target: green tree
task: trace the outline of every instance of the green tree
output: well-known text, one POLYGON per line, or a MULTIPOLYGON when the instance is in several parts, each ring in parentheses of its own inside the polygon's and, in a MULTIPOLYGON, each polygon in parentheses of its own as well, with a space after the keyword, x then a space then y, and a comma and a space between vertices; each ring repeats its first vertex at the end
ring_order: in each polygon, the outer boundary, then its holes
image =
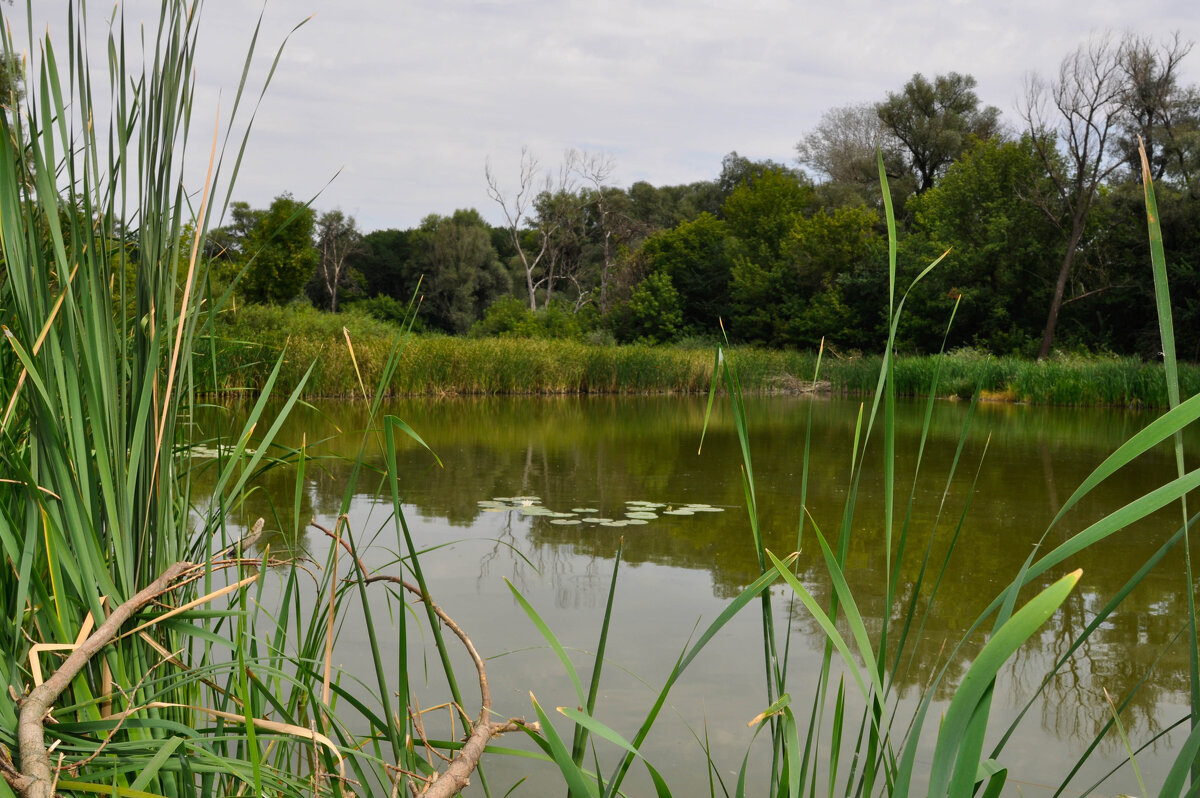
POLYGON ((730 289, 734 313, 734 330, 740 339, 778 346, 813 347, 824 337, 839 345, 857 347, 873 343, 880 312, 883 281, 881 267, 886 251, 877 213, 865 207, 819 210, 812 215, 795 214, 780 246, 780 256, 773 261, 759 261, 741 256, 735 262, 730 289), (849 298, 842 285, 852 276, 859 283, 875 283, 876 289, 849 298))
POLYGON ((491 241, 490 229, 477 210, 457 210, 452 216, 429 215, 422 223, 417 233, 413 265, 423 276, 421 287, 423 297, 421 313, 431 327, 455 334, 465 333, 495 298, 509 292, 511 285, 509 276, 501 264, 491 241))
POLYGON ((932 82, 920 74, 915 74, 899 93, 889 93, 887 99, 877 107, 879 118, 887 129, 907 150, 910 166, 917 179, 917 194, 928 190, 945 170, 966 148, 970 137, 986 138, 998 132, 999 110, 992 106, 980 107, 978 98, 974 91, 977 82, 972 76, 951 72, 945 75, 937 75, 932 82))
POLYGON ((315 213, 308 205, 285 193, 277 197, 266 211, 255 215, 254 223, 244 241, 241 256, 246 259, 247 268, 239 286, 242 296, 250 302, 284 304, 297 297, 317 266, 319 254, 313 244, 315 213))
POLYGON ((950 346, 973 344, 1000 354, 1019 353, 1029 355, 1053 286, 1054 270, 1060 256, 1061 239, 1056 225, 1037 207, 1027 201, 1027 197, 1042 192, 1047 177, 1032 141, 1027 136, 1016 142, 994 138, 977 142, 949 168, 937 185, 912 200, 913 233, 902 245, 914 268, 920 268, 948 249, 949 257, 919 284, 906 304, 906 321, 902 334, 919 349, 934 350, 940 345, 951 308, 957 298, 960 304, 950 334, 950 346))
MULTIPOLYGON (((727 224, 705 212, 693 221, 682 223, 675 228, 651 235, 642 245, 640 260, 649 275, 666 275, 673 287, 680 316, 678 322, 671 322, 683 333, 693 335, 711 335, 716 333, 719 319, 729 320, 731 311, 728 292, 733 261, 727 224)), ((661 287, 648 287, 652 294, 641 299, 639 307, 648 307, 651 296, 662 298, 664 293, 661 287)))
POLYGON ((672 282, 670 275, 662 270, 650 274, 634 288, 629 300, 617 314, 617 334, 623 340, 653 344, 669 342, 679 334, 682 328, 683 316, 679 295, 672 282))
POLYGON ((791 170, 767 170, 736 187, 722 206, 722 214, 729 227, 730 233, 738 238, 741 252, 764 266, 768 266, 779 258, 797 216, 816 207, 816 193, 808 181, 791 170))
POLYGON ((362 275, 365 282, 367 295, 373 297, 382 296, 406 302, 413 296, 419 275, 411 264, 416 250, 417 230, 386 229, 372 232, 362 237, 359 247, 347 257, 348 268, 362 275))

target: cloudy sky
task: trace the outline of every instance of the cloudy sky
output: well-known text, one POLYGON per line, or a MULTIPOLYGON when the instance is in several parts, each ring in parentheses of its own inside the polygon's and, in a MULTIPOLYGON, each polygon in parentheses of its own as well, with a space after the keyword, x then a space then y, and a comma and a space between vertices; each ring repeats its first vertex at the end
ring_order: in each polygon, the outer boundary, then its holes
MULTIPOLYGON (((474 206, 495 223, 502 217, 487 195, 483 169, 489 160, 502 186, 515 184, 523 145, 554 169, 567 148, 612 155, 617 186, 645 180, 658 186, 713 179, 726 152, 791 162, 795 144, 829 107, 883 99, 918 71, 929 76, 954 70, 976 76, 981 101, 998 106, 1011 123, 1026 74, 1055 72, 1061 59, 1093 35, 1130 31, 1161 38, 1178 29, 1186 40, 1200 37, 1200 4, 1192 0, 843 0, 837 3, 794 0, 271 0, 267 3, 211 0, 203 6, 195 120, 207 137, 217 108, 228 115, 254 28, 263 16, 249 85, 260 88, 278 48, 297 24, 312 16, 286 40, 275 76, 259 109, 234 196, 261 208, 283 191, 355 215, 364 230, 414 227, 425 215, 474 206)), ((34 0, 35 30, 62 31, 67 0, 34 0)), ((97 67, 113 6, 89 3, 97 67)), ((130 0, 119 5, 128 25, 156 18, 160 0, 130 0)), ((5 9, 21 49, 26 11, 20 0, 5 9)), ((1185 61, 1184 80, 1200 83, 1199 49, 1185 61)), ((207 148, 193 145, 197 162, 207 157, 207 148)))

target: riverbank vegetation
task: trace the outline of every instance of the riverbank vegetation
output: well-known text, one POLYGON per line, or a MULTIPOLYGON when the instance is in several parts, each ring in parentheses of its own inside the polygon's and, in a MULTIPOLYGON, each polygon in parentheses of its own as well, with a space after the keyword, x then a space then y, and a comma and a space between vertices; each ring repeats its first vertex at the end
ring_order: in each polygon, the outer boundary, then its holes
MULTIPOLYGON (((382 386, 386 395, 515 395, 589 393, 703 393, 711 387, 716 342, 705 339, 673 344, 618 344, 558 328, 561 335, 451 336, 443 334, 414 334, 409 338, 389 381, 380 381, 400 327, 355 311, 333 315, 302 306, 277 307, 250 305, 222 314, 211 339, 198 342, 199 386, 206 394, 258 393, 274 373, 278 388, 291 391, 304 377, 306 397, 361 397, 365 386, 382 386)), ((945 354, 895 356, 892 363, 898 396, 923 397, 934 372, 940 372, 940 397, 967 399, 979 391, 989 400, 1077 406, 1167 407, 1163 365, 1129 356, 1060 353, 1040 361, 1014 356, 994 357, 966 348, 945 354)), ((761 393, 828 393, 865 395, 875 390, 882 356, 825 351, 819 381, 811 380, 819 353, 739 345, 729 351, 738 360, 742 391, 761 393)), ((1182 365, 1179 369, 1180 389, 1185 398, 1200 392, 1200 366, 1182 365)))
MULTIPOLYGON (((486 661, 433 597, 422 564, 447 552, 417 551, 407 525, 397 453, 402 440, 420 446, 420 433, 382 410, 379 398, 419 339, 398 334, 374 353, 376 386, 354 374, 371 407, 340 505, 312 523, 331 540, 320 568, 303 559, 282 561, 260 526, 234 522, 264 472, 291 466, 297 508, 306 489, 307 450, 273 446, 279 422, 299 400, 309 366, 282 392, 278 377, 289 360, 271 360, 244 425, 229 438, 198 442, 189 421, 200 391, 221 386, 232 356, 207 322, 224 310, 221 255, 210 261, 205 235, 240 161, 240 141, 212 147, 208 182, 190 195, 182 175, 183 150, 208 123, 190 117, 197 20, 194 6, 164 1, 153 35, 135 36, 118 11, 102 71, 89 62, 82 5, 71 5, 71 42, 30 41, 29 101, 5 103, 0 134, 0 315, 6 336, 0 351, 0 613, 0 666, 11 701, 0 701, 0 798, 101 794, 127 797, 252 795, 455 794, 470 780, 489 793, 519 792, 520 785, 489 785, 481 760, 514 752, 488 745, 499 734, 523 735, 572 796, 618 796, 636 762, 658 796, 671 794, 666 778, 641 753, 674 686, 732 618, 757 606, 763 623, 764 701, 746 709, 770 754, 765 793, 797 796, 826 791, 888 796, 999 794, 1006 782, 1005 747, 1020 720, 1001 732, 989 724, 993 679, 1086 576, 1070 569, 1072 556, 1196 489, 1200 474, 1185 471, 1182 444, 1176 443, 1179 477, 1062 540, 1055 524, 1091 489, 1200 418, 1200 397, 1181 401, 1165 261, 1146 165, 1153 281, 1168 411, 1119 448, 1069 497, 1024 565, 950 647, 986 640, 960 679, 950 659, 928 684, 912 718, 896 717, 894 677, 936 594, 944 560, 929 560, 938 526, 903 510, 909 474, 896 474, 894 415, 902 298, 919 296, 888 246, 877 268, 882 357, 851 453, 843 519, 836 532, 799 520, 793 555, 764 547, 741 387, 756 355, 729 350, 715 361, 741 444, 747 533, 760 574, 695 635, 679 631, 680 658, 646 699, 644 720, 626 732, 598 720, 610 614, 606 612, 585 678, 534 607, 513 588, 513 600, 559 658, 574 693, 530 700, 527 718, 493 717, 486 661), (850 537, 856 533, 856 494, 869 461, 881 467, 884 527, 882 606, 855 596, 844 578, 850 537), (819 626, 827 640, 816 681, 796 684, 788 669, 792 616, 779 623, 772 607, 784 600, 819 626), (373 682, 364 685, 339 671, 333 654, 340 630, 350 617, 363 621, 373 682), (347 513, 352 497, 371 483, 388 512, 383 527, 361 530, 347 513), (450 721, 439 729, 413 698, 420 678, 440 680, 450 721), (827 569, 835 595, 819 602, 795 575, 800 556, 827 569), (199 503, 189 489, 201 446, 216 473, 210 498, 199 503), (421 607, 373 615, 368 593, 383 591, 421 607), (450 636, 465 648, 478 700, 457 679, 450 636), (383 651, 372 631, 385 623, 399 626, 399 650, 383 651), (919 580, 902 587, 897 562, 923 556, 919 580), (368 544, 388 552, 387 566, 369 572, 361 555, 368 544), (98 104, 92 75, 109 74, 113 95, 98 104), (940 722, 929 711, 940 690, 952 695, 940 722), (267 601, 267 574, 278 576, 279 600, 267 601), (277 391, 279 418, 266 414, 277 391), (153 52, 126 51, 137 41, 153 52)), ((1192 656, 1189 708, 1181 711, 1175 763, 1153 783, 1161 795, 1181 796, 1200 748, 1200 690, 1194 605, 1175 623, 1192 656)), ((1056 667, 1061 668, 1170 549, 1190 545, 1186 505, 1179 530, 1131 570, 1128 584, 1097 607, 1056 667)), ((747 765, 712 762, 711 793, 744 795, 747 765)), ((366 358, 351 334, 343 349, 302 352, 317 367, 366 358)), ((1112 697, 1112 719, 1095 740, 1121 738, 1135 760, 1140 742, 1125 739, 1119 719, 1131 696, 1112 697)), ((884 157, 878 160, 886 244, 897 240, 884 157)), ((304 253, 283 247, 269 257, 280 275, 304 253)), ((807 440, 796 448, 802 495, 812 451, 807 440)), ((942 360, 930 360, 927 393, 940 394, 942 360)), ((246 284, 267 301, 284 297, 252 276, 246 284)), ((619 589, 620 546, 613 554, 610 597, 619 589)), ((828 363, 814 364, 801 380, 824 380, 828 363)), ((1193 595, 1190 552, 1180 579, 1193 595)), ((652 290, 669 298, 668 279, 652 290)), ((6 39, 5 63, 18 63, 6 39)), ((781 317, 759 317, 765 331, 781 317)))
POLYGON ((453 335, 503 335, 540 327, 625 343, 668 343, 724 333, 736 345, 816 352, 822 339, 832 351, 878 354, 887 332, 884 313, 888 232, 875 166, 876 146, 882 147, 895 216, 896 273, 905 284, 944 251, 950 256, 909 295, 894 343, 903 355, 941 352, 947 316, 958 308, 945 348, 1044 359, 1056 350, 1160 358, 1147 244, 1143 231, 1137 140, 1144 140, 1157 189, 1182 360, 1200 361, 1200 318, 1194 301, 1200 262, 1200 89, 1181 80, 1191 44, 1177 36, 1162 40, 1130 35, 1092 38, 1066 57, 1056 78, 1031 77, 1011 117, 984 103, 970 74, 918 75, 876 102, 828 110, 811 132, 798 131, 795 161, 752 160, 731 152, 715 169, 715 178, 682 186, 616 185, 616 162, 604 153, 567 152, 557 167, 522 151, 514 180, 500 164, 479 165, 494 225, 477 208, 426 217, 417 227, 363 231, 339 210, 318 211, 283 193, 266 209, 236 203, 208 242, 219 289, 243 272, 237 291, 242 302, 301 303, 330 311, 356 307, 380 318, 399 318, 412 295, 422 296, 417 328, 453 335))

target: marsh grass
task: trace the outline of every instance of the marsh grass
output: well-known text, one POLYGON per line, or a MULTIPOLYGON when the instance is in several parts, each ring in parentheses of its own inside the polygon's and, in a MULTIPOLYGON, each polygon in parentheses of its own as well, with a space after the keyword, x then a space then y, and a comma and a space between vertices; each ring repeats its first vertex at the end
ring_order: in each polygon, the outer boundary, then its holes
MULTIPOLYGON (((436 335, 412 335, 397 373, 383 384, 377 378, 399 328, 355 312, 328 314, 309 307, 246 306, 220 313, 211 338, 204 339, 197 349, 206 356, 197 361, 198 383, 208 391, 226 395, 260 388, 281 356, 283 363, 278 380, 280 390, 290 390, 312 365, 305 397, 346 397, 360 394, 357 372, 345 357, 345 335, 353 340, 366 385, 382 385, 386 395, 477 395, 706 393, 713 380, 711 350, 692 346, 594 345, 572 340, 515 338, 460 338, 436 335), (208 367, 219 361, 219 371, 208 367)), ((1060 355, 1039 362, 1010 357, 994 357, 966 348, 948 353, 890 358, 897 397, 926 397, 932 374, 939 372, 938 397, 967 399, 981 391, 993 399, 1048 405, 1163 408, 1169 405, 1163 366, 1131 357, 1060 355)), ((820 381, 809 381, 818 354, 734 346, 727 348, 738 363, 742 389, 748 393, 832 392, 849 395, 870 395, 876 388, 884 358, 870 355, 825 356, 820 381)), ((1200 392, 1200 367, 1179 365, 1180 393, 1186 397, 1200 392)))

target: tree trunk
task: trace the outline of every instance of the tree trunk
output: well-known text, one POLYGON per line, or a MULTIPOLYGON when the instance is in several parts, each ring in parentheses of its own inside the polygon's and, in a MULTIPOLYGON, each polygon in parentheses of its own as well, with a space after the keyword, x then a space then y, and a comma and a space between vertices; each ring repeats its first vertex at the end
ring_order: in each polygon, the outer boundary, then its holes
POLYGON ((1082 220, 1077 217, 1073 222, 1071 235, 1061 265, 1037 357, 1039 361, 1043 359, 1049 355, 1054 339, 1058 316, 1063 303, 1063 299, 1078 244, 1082 234, 1087 212, 1085 209, 1082 220))

